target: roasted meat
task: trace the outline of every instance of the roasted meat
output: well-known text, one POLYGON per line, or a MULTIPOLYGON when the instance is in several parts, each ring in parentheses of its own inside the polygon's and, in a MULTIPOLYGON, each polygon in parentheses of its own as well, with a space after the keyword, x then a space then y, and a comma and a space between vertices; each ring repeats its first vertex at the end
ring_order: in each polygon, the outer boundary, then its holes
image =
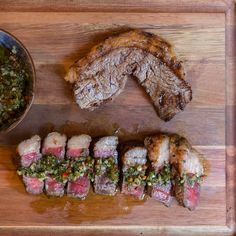
POLYGON ((95 172, 94 189, 95 193, 109 195, 115 195, 117 191, 118 183, 119 179, 118 160, 118 151, 117 153, 118 138, 115 136, 108 136, 100 139, 96 142, 94 148, 95 168, 95 172))
POLYGON ((181 62, 177 60, 171 45, 156 35, 136 30, 134 30, 114 37, 111 37, 91 49, 87 56, 76 62, 70 69, 65 79, 74 84, 74 93, 76 101, 82 109, 88 109, 92 110, 104 103, 111 100, 121 93, 128 78, 134 77, 137 81, 144 89, 150 97, 157 112, 160 118, 167 121, 174 117, 177 113, 185 108, 186 104, 190 102, 192 98, 192 92, 190 87, 184 79, 184 71, 181 62))
POLYGON ((169 148, 170 148, 169 141, 169 137, 163 134, 159 134, 154 136, 145 138, 144 143, 148 151, 148 157, 151 164, 147 179, 148 187, 148 191, 151 197, 163 203, 167 206, 171 206, 170 205, 172 201, 171 190, 172 183, 171 185, 171 176, 170 165, 169 161, 170 157, 169 148))
POLYGON ((83 199, 85 199, 89 192, 90 186, 90 180, 93 180, 93 173, 94 159, 90 156, 89 155, 89 149, 90 143, 92 140, 90 136, 86 135, 81 135, 77 136, 74 136, 68 141, 67 146, 67 157, 70 161, 70 170, 69 179, 67 187, 67 195, 73 197, 83 199))
POLYGON ((23 176, 23 181, 25 185, 26 189, 27 192, 31 194, 39 194, 43 192, 44 186, 44 182, 42 178, 42 174, 39 170, 37 174, 34 170, 35 170, 36 163, 42 156, 40 152, 41 142, 41 138, 37 135, 35 135, 31 137, 31 138, 21 142, 17 147, 17 151, 20 157, 21 161, 21 166, 18 171, 18 175, 19 174, 23 176))
POLYGON ((45 188, 47 195, 52 196, 62 197, 64 194, 64 188, 66 183, 64 180, 63 176, 63 172, 65 172, 67 168, 66 163, 60 163, 64 160, 65 152, 66 140, 67 140, 66 136, 56 132, 53 132, 48 134, 46 138, 44 140, 42 151, 43 154, 43 158, 48 169, 47 172, 47 176, 45 180, 45 188))
POLYGON ((192 148, 188 141, 184 138, 177 135, 172 135, 170 139, 170 161, 172 165, 172 175, 174 186, 174 193, 176 198, 179 203, 190 210, 194 210, 197 206, 199 202, 200 196, 200 185, 202 180, 207 176, 208 170, 208 163, 206 159, 199 152, 192 148))
POLYGON ((145 194, 144 193, 146 182, 146 177, 145 173, 147 168, 146 164, 147 160, 146 158, 147 154, 147 150, 143 147, 134 147, 130 146, 132 147, 126 147, 124 152, 122 156, 122 172, 123 176, 122 187, 122 193, 128 195, 132 196, 138 199, 143 199, 145 194))

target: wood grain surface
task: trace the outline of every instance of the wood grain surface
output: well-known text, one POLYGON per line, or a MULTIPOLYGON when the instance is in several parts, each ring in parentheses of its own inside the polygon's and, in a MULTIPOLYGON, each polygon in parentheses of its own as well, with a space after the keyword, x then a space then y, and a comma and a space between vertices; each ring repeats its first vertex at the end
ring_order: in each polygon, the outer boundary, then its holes
POLYGON ((234 130, 235 100, 235 43, 234 5, 232 1, 180 1, 173 7, 174 1, 109 1, 105 3, 69 1, 28 1, 11 1, 0 1, 0 28, 9 31, 22 41, 32 55, 36 68, 37 77, 35 101, 24 121, 15 129, 6 135, 0 137, 0 235, 64 235, 119 234, 130 235, 199 235, 233 235, 235 223, 235 209, 234 205, 235 186, 234 181, 236 177, 235 164, 236 151, 234 130), (15 154, 15 144, 33 134, 38 133, 43 137, 52 130, 57 130, 65 133, 69 136, 83 132, 97 136, 117 133, 122 142, 133 139, 141 140, 147 135, 159 131, 176 132, 187 137, 197 149, 207 156, 211 165, 211 171, 208 179, 203 185, 200 205, 196 211, 192 212, 178 206, 176 202, 169 209, 151 199, 146 199, 141 202, 119 194, 115 197, 98 196, 91 193, 86 201, 80 201, 66 197, 55 199, 44 196, 31 196, 26 194, 22 182, 16 173, 13 158, 15 154), (121 95, 113 101, 92 112, 85 111, 78 108, 73 99, 70 86, 63 79, 70 64, 87 53, 90 47, 109 36, 129 29, 138 28, 158 34, 173 44, 177 54, 183 62, 187 74, 186 78, 193 88, 193 100, 183 112, 166 124, 158 118, 148 98, 136 83, 130 79, 121 95))

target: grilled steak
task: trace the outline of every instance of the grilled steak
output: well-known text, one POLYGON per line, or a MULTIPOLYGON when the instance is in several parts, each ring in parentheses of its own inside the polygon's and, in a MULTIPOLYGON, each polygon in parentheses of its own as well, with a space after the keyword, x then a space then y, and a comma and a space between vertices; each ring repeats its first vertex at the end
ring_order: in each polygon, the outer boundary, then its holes
POLYGON ((129 77, 134 77, 149 95, 160 118, 167 121, 174 117, 176 113, 184 109, 186 105, 192 98, 191 88, 184 79, 184 71, 180 61, 177 60, 170 44, 153 34, 135 30, 118 36, 109 38, 102 43, 92 48, 88 55, 77 62, 71 67, 65 79, 74 84, 74 93, 76 101, 82 109, 88 109, 92 110, 102 104, 111 100, 121 93, 125 85, 126 81, 129 77))
POLYGON ((167 206, 171 206, 170 205, 172 201, 171 190, 171 176, 169 160, 170 155, 169 152, 169 137, 163 134, 159 134, 152 137, 147 137, 144 142, 146 147, 148 151, 148 157, 151 163, 151 167, 147 179, 148 187, 148 191, 151 197, 163 203, 167 206))
POLYGON ((144 198, 144 191, 146 183, 146 178, 145 174, 146 170, 146 164, 147 160, 146 158, 147 154, 147 150, 143 147, 127 147, 122 156, 122 171, 123 175, 122 188, 122 193, 128 195, 132 196, 140 200, 144 198))
POLYGON ((174 192, 175 196, 179 203, 190 210, 194 210, 199 203, 200 195, 200 184, 202 179, 207 176, 208 163, 204 157, 198 152, 193 148, 191 146, 186 139, 177 135, 173 135, 170 139, 170 161, 172 165, 172 171, 174 186, 174 192))
POLYGON ((26 191, 31 194, 39 194, 43 192, 44 185, 44 181, 40 178, 40 173, 33 173, 35 172, 31 171, 35 169, 35 165, 36 163, 42 156, 40 152, 41 142, 41 138, 37 135, 35 135, 31 137, 31 138, 21 142, 17 147, 17 151, 20 157, 21 161, 21 166, 19 170, 18 169, 18 174, 22 175, 23 177, 23 181, 26 188, 26 191))
POLYGON ((89 149, 90 143, 92 140, 90 136, 86 135, 81 135, 77 136, 73 136, 68 142, 67 147, 67 158, 70 159, 70 174, 68 183, 67 188, 67 194, 72 197, 83 199, 85 199, 89 192, 90 186, 90 179, 92 179, 94 161, 89 155, 89 149))
POLYGON ((45 162, 49 169, 45 181, 45 188, 47 195, 52 196, 62 197, 64 195, 64 191, 65 183, 63 177, 62 179, 63 170, 66 170, 66 166, 61 167, 62 165, 60 162, 64 159, 65 151, 66 139, 67 141, 66 136, 56 132, 53 132, 48 134, 44 141, 42 151, 45 162))
POLYGON ((101 138, 98 142, 97 141, 94 147, 95 167, 95 172, 94 189, 95 193, 109 195, 114 195, 117 191, 117 187, 119 179, 118 160, 117 161, 118 155, 117 148, 118 142, 118 138, 115 136, 109 136, 101 138))
POLYGON ((29 139, 26 140, 21 142, 18 146, 17 149, 18 154, 20 155, 21 161, 21 166, 25 167, 29 167, 32 163, 40 159, 41 157, 40 149, 41 145, 41 138, 37 135, 35 135, 29 139))

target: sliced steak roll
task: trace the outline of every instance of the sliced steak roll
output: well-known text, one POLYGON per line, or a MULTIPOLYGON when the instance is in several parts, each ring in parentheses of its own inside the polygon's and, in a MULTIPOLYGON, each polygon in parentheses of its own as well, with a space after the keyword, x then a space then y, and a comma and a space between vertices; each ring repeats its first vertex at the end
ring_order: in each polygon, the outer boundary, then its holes
POLYGON ((111 195, 115 195, 117 191, 118 183, 119 179, 118 158, 117 146, 118 144, 118 137, 114 136, 109 136, 99 139, 95 144, 94 148, 95 166, 95 172, 94 189, 95 193, 100 194, 111 195))
POLYGON ((77 136, 73 136, 68 142, 67 145, 67 158, 70 159, 70 172, 69 179, 67 187, 67 194, 72 197, 83 199, 85 199, 89 192, 90 186, 90 180, 93 180, 93 176, 94 158, 93 160, 91 156, 89 156, 89 149, 90 143, 92 140, 90 136, 86 135, 81 135, 77 136))
POLYGON ((122 193, 128 195, 132 196, 138 199, 143 199, 145 194, 144 193, 146 182, 146 177, 145 173, 147 168, 146 164, 147 160, 146 158, 147 154, 147 150, 143 147, 127 147, 129 148, 125 148, 124 154, 122 156, 122 171, 123 175, 122 188, 122 193))
POLYGON ((41 143, 41 139, 38 135, 34 135, 29 139, 23 141, 18 145, 17 150, 18 153, 21 159, 21 166, 25 167, 29 167, 32 163, 40 159, 42 155, 41 155, 40 151, 41 143))
POLYGON ((39 161, 42 156, 40 152, 41 143, 41 139, 38 135, 34 135, 29 139, 23 141, 18 145, 17 150, 21 160, 21 166, 18 170, 18 174, 23 176, 23 181, 25 185, 26 189, 27 192, 31 194, 40 194, 43 192, 44 186, 43 176, 44 177, 42 170, 38 168, 37 162, 39 161))
POLYGON ((44 140, 44 142, 42 152, 43 155, 48 155, 50 154, 55 156, 59 159, 64 159, 65 155, 65 151, 66 141, 67 140, 66 136, 61 134, 57 132, 52 132, 51 134, 50 132, 44 140))
POLYGON ((67 140, 66 136, 56 132, 53 132, 48 134, 44 141, 43 146, 42 152, 43 154, 43 165, 46 166, 46 172, 47 176, 45 180, 45 188, 47 195, 52 196, 62 197, 64 194, 64 188, 66 183, 66 179, 63 173, 67 173, 67 163, 63 161, 65 157, 65 152, 66 140, 67 140))
POLYGON ((151 163, 151 167, 148 174, 147 181, 148 187, 148 191, 151 197, 163 203, 167 206, 170 206, 172 201, 171 190, 171 175, 169 159, 170 159, 169 146, 169 137, 163 134, 159 134, 152 137, 147 137, 144 142, 145 145, 148 151, 148 157, 151 163))
POLYGON ((177 60, 171 45, 156 35, 136 30, 128 32, 117 36, 111 37, 91 49, 87 56, 76 62, 70 69, 65 79, 74 84, 74 93, 76 101, 81 108, 92 110, 104 103, 113 99, 121 93, 128 78, 134 77, 150 97, 157 112, 160 118, 167 121, 174 117, 177 113, 185 108, 186 104, 190 102, 192 98, 192 92, 190 86, 184 79, 184 71, 181 62, 177 60))
POLYGON ((194 210, 197 206, 199 202, 200 196, 200 191, 201 181, 207 176, 208 168, 208 163, 206 159, 199 152, 192 148, 188 141, 184 138, 177 135, 172 135, 170 141, 171 139, 170 146, 170 159, 172 166, 172 171, 174 187, 174 192, 175 196, 179 203, 190 210, 194 210))

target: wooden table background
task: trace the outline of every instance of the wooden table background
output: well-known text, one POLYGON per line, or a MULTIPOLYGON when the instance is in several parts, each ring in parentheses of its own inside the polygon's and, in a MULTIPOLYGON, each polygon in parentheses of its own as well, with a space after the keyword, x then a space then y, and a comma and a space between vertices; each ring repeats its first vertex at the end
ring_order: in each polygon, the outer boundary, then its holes
POLYGON ((44 234, 67 235, 113 234, 136 235, 199 235, 233 235, 235 231, 235 180, 236 176, 235 122, 235 6, 234 1, 166 1, 120 1, 28 1, 2 0, 0 4, 0 27, 11 32, 23 42, 33 57, 36 67, 37 76, 36 97, 33 106, 24 121, 14 130, 7 135, 0 138, 0 235, 40 235, 44 234), (195 146, 207 155, 212 165, 212 173, 203 187, 201 204, 194 213, 175 205, 169 210, 151 200, 140 202, 118 195, 115 199, 92 195, 82 203, 69 198, 55 199, 26 195, 21 182, 15 173, 11 158, 14 154, 15 144, 32 134, 37 133, 44 135, 55 128, 70 135, 80 132, 88 132, 94 136, 114 133, 120 126, 119 135, 122 141, 135 138, 140 140, 147 134, 160 130, 180 133, 188 137, 195 146), (141 28, 161 35, 174 44, 177 53, 184 61, 189 81, 194 89, 193 100, 186 110, 168 123, 161 122, 157 117, 147 98, 133 81, 129 81, 124 92, 112 104, 108 104, 93 113, 79 110, 73 101, 69 86, 61 79, 68 67, 79 55, 83 56, 92 45, 115 32, 126 30, 127 26, 141 28))

